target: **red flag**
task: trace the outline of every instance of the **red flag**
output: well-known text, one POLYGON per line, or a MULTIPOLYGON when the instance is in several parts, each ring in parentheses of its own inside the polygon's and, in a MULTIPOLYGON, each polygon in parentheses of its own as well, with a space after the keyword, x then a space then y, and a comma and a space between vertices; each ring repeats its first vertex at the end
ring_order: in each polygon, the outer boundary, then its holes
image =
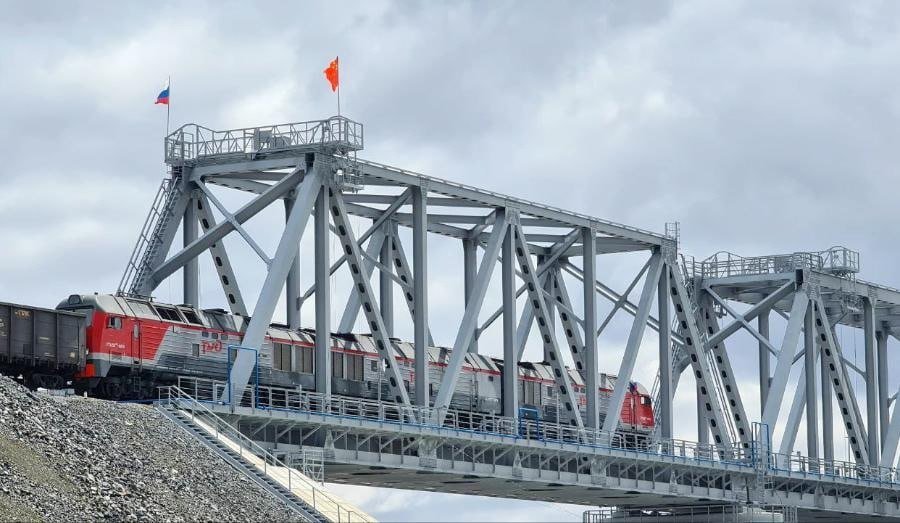
POLYGON ((339 60, 337 56, 323 72, 324 72, 326 78, 330 84, 333 91, 336 91, 339 85, 339 60))

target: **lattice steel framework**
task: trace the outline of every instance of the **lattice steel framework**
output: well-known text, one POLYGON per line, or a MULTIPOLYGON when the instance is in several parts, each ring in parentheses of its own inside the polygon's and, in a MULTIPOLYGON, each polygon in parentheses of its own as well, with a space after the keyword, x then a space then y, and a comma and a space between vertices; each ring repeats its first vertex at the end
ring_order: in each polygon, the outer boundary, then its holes
MULTIPOLYGON (((689 368, 697 385, 700 444, 710 437, 719 459, 747 454, 753 445, 752 423, 774 427, 793 363, 803 358, 807 374, 794 394, 788 428, 797 428, 806 403, 815 411, 815 371, 821 364, 824 389, 838 398, 841 417, 859 464, 890 466, 900 437, 900 415, 889 416, 886 343, 900 317, 900 291, 862 282, 853 277, 859 266, 854 252, 844 249, 763 258, 714 257, 702 263, 684 262, 677 252, 677 233, 660 234, 356 158, 363 145, 363 125, 341 116, 324 120, 223 131, 188 124, 165 138, 165 156, 170 168, 121 282, 120 293, 149 296, 163 280, 182 270, 185 303, 199 305, 198 257, 209 251, 230 310, 251 317, 241 345, 259 348, 283 291, 287 294, 287 324, 299 329, 301 303, 314 300, 316 332, 348 331, 362 318, 374 338, 395 404, 428 408, 419 423, 444 422, 466 353, 479 351, 478 338, 500 318, 504 370, 502 377, 503 416, 517 419, 516 365, 535 324, 547 361, 553 368, 564 422, 575 429, 613 437, 647 327, 658 332, 659 373, 653 389, 658 441, 672 440, 672 400, 681 375, 689 368), (429 388, 425 349, 433 343, 428 321, 428 239, 431 234, 459 241, 464 254, 464 314, 457 326, 445 379, 429 388), (741 328, 759 340, 763 406, 760 414, 747 412, 725 342, 741 328), (620 310, 633 317, 615 388, 602 411, 598 389, 598 338, 620 310), (861 415, 833 327, 839 323, 866 328, 868 416, 861 415), (236 232, 260 257, 267 272, 254 307, 249 310, 222 238, 236 232), (398 317, 393 303, 394 287, 400 286, 412 325, 416 363, 414 395, 408 393, 397 367, 392 337, 398 317), (648 259, 625 291, 619 293, 597 276, 597 258, 627 252, 645 252, 648 259), (270 256, 242 224, 281 199, 286 217, 275 253, 270 256), (345 266, 353 284, 338 325, 331 325, 331 278, 345 266), (308 228, 314 236, 315 285, 304 292, 300 285, 299 244, 308 228), (587 416, 581 417, 564 362, 571 361, 584 378, 587 392, 587 416), (252 200, 232 211, 209 190, 212 185, 253 194, 252 200), (789 321, 780 348, 769 342, 769 311, 784 315, 789 321), (500 265, 500 308, 489 315, 483 308, 496 267, 500 265), (576 311, 565 276, 578 282, 581 307, 576 311), (613 310, 598 322, 597 296, 612 302, 613 310), (350 217, 372 221, 357 235, 350 217), (342 255, 330 260, 330 238, 336 238, 342 255), (183 248, 171 247, 182 223, 183 248), (776 355, 775 372, 770 379, 768 353, 776 355), (748 303, 748 311, 737 312, 729 302, 748 303), (794 352, 804 332, 808 332, 802 354, 794 352), (401 240, 400 227, 410 229, 411 243, 401 240), (723 314, 734 318, 720 326, 723 314), (224 218, 216 222, 213 208, 224 218)), ((316 337, 316 393, 332 394, 328 336, 316 337)), ((821 431, 815 415, 806 416, 814 435, 824 434, 823 458, 832 459, 831 402, 826 400, 821 431)), ((246 387, 254 362, 240 353, 232 366, 231 383, 236 389, 246 387)), ((794 429, 777 446, 763 451, 791 454, 794 429)), ((819 457, 814 444, 809 457, 819 457)))

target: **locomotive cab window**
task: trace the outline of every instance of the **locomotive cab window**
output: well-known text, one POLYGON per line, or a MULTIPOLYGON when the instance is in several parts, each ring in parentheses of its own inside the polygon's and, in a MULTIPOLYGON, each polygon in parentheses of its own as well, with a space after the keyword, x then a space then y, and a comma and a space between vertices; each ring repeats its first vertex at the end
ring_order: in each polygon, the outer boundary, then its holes
POLYGON ((123 325, 123 321, 121 317, 110 316, 107 320, 107 328, 111 329, 118 330, 122 329, 123 325))
POLYGON ((177 310, 173 308, 160 306, 156 305, 155 308, 159 316, 164 320, 176 322, 183 322, 177 310))
POLYGON ((187 321, 192 324, 198 325, 202 325, 201 321, 194 311, 189 309, 181 309, 181 311, 187 321))

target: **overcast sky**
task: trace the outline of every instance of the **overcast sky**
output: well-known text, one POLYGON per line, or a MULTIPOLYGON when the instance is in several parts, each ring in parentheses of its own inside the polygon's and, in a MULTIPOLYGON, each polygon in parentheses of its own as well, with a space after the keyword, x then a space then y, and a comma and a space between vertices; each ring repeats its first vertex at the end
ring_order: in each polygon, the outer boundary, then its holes
MULTIPOLYGON (((0 156, 0 236, 5 244, 0 262, 0 300, 53 306, 71 292, 114 292, 165 167, 161 162, 167 110, 152 103, 167 77, 172 76, 172 127, 191 121, 219 129, 320 118, 335 113, 335 100, 321 72, 335 55, 341 55, 342 112, 366 125, 365 158, 658 231, 669 221, 680 220, 684 252, 702 258, 722 249, 748 255, 824 249, 839 243, 860 251, 864 278, 900 287, 898 232, 897 117, 900 112, 900 4, 889 2, 472 2, 253 3, 249 2, 0 2, 0 156)), ((579 519, 580 509, 456 497, 348 489, 363 507, 385 519, 579 519)), ((431 252, 445 254, 432 264, 431 322, 439 343, 451 344, 454 326, 435 320, 462 311, 458 299, 459 249, 436 245, 431 252)), ((641 260, 629 258, 600 266, 621 290, 640 266, 641 260)), ((601 363, 615 373, 628 322, 611 331, 601 363)), ((236 256, 242 284, 259 284, 265 273, 247 249, 236 256)), ((282 219, 275 210, 251 225, 272 253, 277 236, 270 220, 282 219)), ((212 307, 221 301, 206 260, 202 295, 212 307)), ((654 361, 651 349, 638 363, 639 378, 650 386, 654 361)), ((180 300, 180 284, 176 279, 157 290, 161 300, 180 300)), ((689 438, 692 423, 687 415, 677 430, 689 438)), ((758 413, 758 399, 745 397, 748 409, 758 413)), ((753 368, 739 378, 750 384, 756 379, 753 368)), ((675 402, 690 412, 689 396, 675 402)))

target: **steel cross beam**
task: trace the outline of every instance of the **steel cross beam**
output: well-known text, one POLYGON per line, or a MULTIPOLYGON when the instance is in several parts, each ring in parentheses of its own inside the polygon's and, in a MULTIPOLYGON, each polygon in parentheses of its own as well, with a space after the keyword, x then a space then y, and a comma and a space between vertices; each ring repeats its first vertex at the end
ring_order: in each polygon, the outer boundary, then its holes
MULTIPOLYGON (((358 318, 361 305, 359 294, 354 287, 350 292, 338 328, 338 333, 347 333, 352 332, 358 318)), ((371 237, 366 247, 365 256, 368 259, 363 262, 364 277, 367 279, 371 278, 375 267, 374 258, 380 251, 385 240, 385 235, 383 229, 379 228, 371 237)))
MULTIPOLYGON (((396 270, 398 279, 407 287, 402 289, 404 298, 412 321, 415 321, 415 280, 414 276, 410 270, 410 265, 403 249, 402 242, 396 233, 396 229, 392 227, 389 236, 386 240, 392 260, 393 265, 396 270)), ((427 343, 431 346, 435 346, 430 329, 426 324, 427 343)))
MULTIPOLYGON (((710 336, 707 342, 707 346, 712 352, 718 366, 719 378, 723 386, 723 392, 731 411, 738 437, 744 448, 750 448, 752 437, 750 424, 740 394, 736 376, 733 370, 729 356, 723 341, 713 343, 712 340, 719 331, 719 326, 715 314, 710 312, 712 308, 712 301, 707 297, 704 301, 701 297, 701 312, 710 336)), ((711 297, 713 293, 708 288, 707 291, 711 297)))
MULTIPOLYGON (((242 340, 242 346, 257 350, 261 348, 279 297, 294 259, 298 254, 297 246, 301 239, 312 210, 315 199, 321 189, 325 175, 323 166, 313 162, 312 167, 299 186, 296 201, 288 219, 276 250, 275 257, 270 265, 251 318, 242 340)), ((241 397, 246 387, 256 363, 250 350, 238 350, 231 370, 229 380, 232 397, 241 397)), ((198 245, 202 238, 191 245, 198 245)), ((212 234, 206 234, 204 238, 209 238, 212 234)), ((294 173, 301 172, 299 167, 294 173)))
MULTIPOLYGON (((248 317, 248 312, 244 301, 232 266, 222 239, 210 246, 209 251, 216 269, 218 277, 230 309, 233 313, 248 317)), ((199 221, 204 235, 216 224, 215 218, 209 208, 209 201, 203 193, 196 195, 196 202, 199 221)))
POLYGON ((551 287, 553 289, 552 298, 557 302, 557 308, 562 324, 565 337, 573 358, 577 370, 583 375, 585 375, 585 365, 584 344, 582 340, 577 321, 573 321, 572 314, 572 305, 560 269, 554 266, 551 276, 552 280, 551 287))
MULTIPOLYGON (((633 316, 637 313, 637 306, 627 299, 627 294, 620 294, 598 280, 595 283, 595 287, 598 293, 609 301, 615 304, 621 301, 620 310, 624 310, 633 316)), ((581 281, 584 281, 583 271, 566 260, 561 260, 560 265, 562 269, 581 281)), ((659 332, 659 324, 658 319, 651 314, 648 318, 647 322, 649 327, 654 331, 659 332)), ((675 344, 679 346, 683 345, 684 341, 680 335, 673 333, 672 337, 675 344)), ((640 273, 633 282, 640 281, 640 273)))
POLYGON ((603 431, 611 438, 619 423, 621 410, 626 393, 629 389, 632 374, 649 315, 654 296, 657 290, 659 278, 664 266, 661 253, 655 252, 652 257, 642 290, 637 311, 629 335, 613 392, 608 402, 603 425, 603 431))
MULTIPOLYGON (((815 317, 814 321, 817 334, 817 341, 821 347, 821 356, 829 372, 838 402, 839 408, 855 459, 859 464, 866 464, 870 463, 865 430, 862 424, 857 402, 850 386, 842 359, 842 353, 832 331, 832 327, 827 317, 821 296, 817 296, 813 302, 815 317)), ((871 449, 873 454, 877 454, 877 449, 871 449)))
MULTIPOLYGON (((396 198, 392 205, 381 213, 373 218, 373 222, 371 226, 359 236, 358 241, 360 245, 370 238, 392 215, 398 208, 405 204, 410 195, 408 190, 396 198)), ((346 262, 348 258, 348 254, 343 254, 340 258, 331 265, 329 269, 329 275, 333 275, 341 265, 346 262)), ((301 297, 301 301, 304 301, 314 294, 316 286, 312 284, 301 297)))
POLYGON ((385 365, 391 396, 396 403, 409 406, 410 401, 397 365, 395 352, 386 331, 380 311, 375 305, 374 294, 371 283, 364 275, 363 271, 364 263, 359 244, 353 232, 341 192, 329 187, 328 192, 331 199, 331 215, 338 232, 338 238, 342 245, 344 252, 348 254, 348 266, 356 288, 356 292, 360 295, 361 306, 366 317, 377 350, 385 365))
POLYGON ((787 386, 794 355, 804 323, 804 316, 810 301, 805 288, 795 292, 787 328, 782 343, 781 349, 777 356, 776 367, 770 385, 766 403, 763 409, 762 422, 771 431, 776 425, 785 391, 787 386))
POLYGON ((713 346, 724 340, 742 327, 750 332, 762 343, 769 344, 768 340, 748 323, 766 312, 782 299, 792 293, 796 287, 794 281, 790 281, 780 287, 748 310, 744 314, 740 314, 733 310, 707 283, 704 288, 716 302, 720 304, 735 319, 709 338, 708 343, 713 346))
POLYGON ((448 411, 461 369, 477 324, 478 315, 481 309, 493 271, 498 256, 508 227, 506 209, 497 209, 491 237, 479 268, 470 299, 466 305, 464 314, 460 324, 449 361, 444 373, 445 378, 440 385, 434 404, 438 423, 442 423, 448 411))
MULTIPOLYGON (((527 243, 520 225, 517 223, 512 226, 515 243, 514 251, 527 288, 528 298, 539 329, 545 350, 554 373, 558 388, 557 393, 560 397, 560 404, 565 410, 565 416, 571 424, 583 429, 583 424, 567 370, 564 364, 551 324, 552 319, 540 288, 540 283, 536 274, 527 243)), ((552 278, 552 274, 547 277, 552 278)))
MULTIPOLYGON (((228 221, 223 221, 210 228, 208 232, 156 267, 148 281, 148 288, 145 289, 148 295, 161 282, 180 268, 188 261, 194 258, 231 232, 235 230, 233 223, 228 221)), ((241 224, 250 219, 273 202, 295 188, 304 177, 304 166, 299 166, 281 180, 273 185, 269 190, 250 201, 233 214, 236 223, 241 224)))
POLYGON ((680 331, 685 331, 682 348, 686 353, 693 369, 699 396, 698 403, 705 408, 706 417, 717 446, 730 452, 733 444, 731 436, 727 429, 728 418, 720 402, 713 369, 702 343, 701 331, 697 323, 696 308, 684 282, 682 274, 677 266, 667 260, 664 267, 669 273, 670 290, 680 331))
MULTIPOLYGON (((884 467, 891 467, 900 441, 900 406, 895 406, 882 442, 882 451, 879 462, 879 466, 884 467)), ((897 394, 900 394, 899 388, 897 394)))
POLYGON ((227 209, 211 192, 203 183, 199 183, 198 185, 204 194, 218 209, 222 214, 225 220, 231 224, 232 226, 261 259, 268 266, 272 261, 267 254, 227 209))

